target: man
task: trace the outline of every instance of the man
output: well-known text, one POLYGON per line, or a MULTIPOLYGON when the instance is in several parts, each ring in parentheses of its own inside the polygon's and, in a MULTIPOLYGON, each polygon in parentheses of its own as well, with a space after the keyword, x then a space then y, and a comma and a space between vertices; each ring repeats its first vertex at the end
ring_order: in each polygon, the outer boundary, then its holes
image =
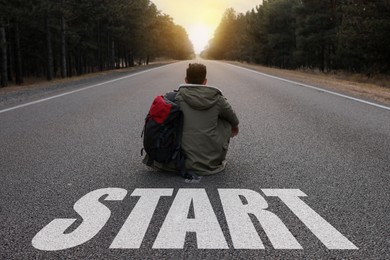
MULTIPOLYGON (((230 137, 236 136, 239 131, 238 125, 239 121, 233 109, 219 89, 207 85, 206 71, 206 65, 195 63, 188 66, 186 73, 185 84, 180 85, 175 101, 179 104, 184 115, 184 121, 182 143, 182 148, 186 156, 185 166, 187 171, 192 171, 199 175, 211 175, 223 171, 226 165, 226 158, 230 137)), ((173 164, 168 165, 164 165, 154 162, 153 167, 163 170, 176 170, 173 164)))

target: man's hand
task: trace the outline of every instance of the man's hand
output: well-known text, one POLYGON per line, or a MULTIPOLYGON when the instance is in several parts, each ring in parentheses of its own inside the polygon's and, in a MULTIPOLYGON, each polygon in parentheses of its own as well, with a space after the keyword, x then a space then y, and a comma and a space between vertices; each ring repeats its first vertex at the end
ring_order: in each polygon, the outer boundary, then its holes
POLYGON ((234 137, 238 135, 239 131, 239 130, 238 126, 234 126, 236 127, 232 127, 231 132, 231 137, 234 137))

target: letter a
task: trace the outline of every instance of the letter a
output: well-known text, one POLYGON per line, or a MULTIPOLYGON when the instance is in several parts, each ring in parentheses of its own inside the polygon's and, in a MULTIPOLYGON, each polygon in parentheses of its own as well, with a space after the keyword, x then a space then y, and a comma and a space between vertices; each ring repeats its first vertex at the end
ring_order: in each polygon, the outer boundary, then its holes
POLYGON ((204 189, 180 189, 177 194, 155 241, 153 247, 155 249, 180 249, 184 247, 186 232, 196 232, 198 248, 203 249, 227 249, 228 247, 225 239, 209 200, 207 195, 204 189), (192 201, 195 217, 190 219, 188 217, 191 204, 192 201))
POLYGON ((38 232, 32 240, 32 245, 39 250, 52 251, 67 249, 81 245, 94 237, 104 226, 110 217, 111 213, 107 207, 99 202, 100 198, 105 195, 109 195, 104 200, 111 201, 118 201, 123 200, 127 193, 126 189, 114 188, 106 188, 93 191, 80 198, 74 205, 74 210, 82 217, 83 221, 75 230, 67 234, 63 234, 77 219, 55 219, 38 232))

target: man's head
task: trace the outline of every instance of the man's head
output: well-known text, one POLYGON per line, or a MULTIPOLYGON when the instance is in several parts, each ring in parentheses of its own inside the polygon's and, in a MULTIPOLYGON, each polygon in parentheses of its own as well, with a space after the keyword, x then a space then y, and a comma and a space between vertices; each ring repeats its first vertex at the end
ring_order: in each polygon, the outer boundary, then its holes
POLYGON ((202 64, 196 63, 192 63, 194 64, 189 64, 189 67, 187 68, 186 75, 186 79, 185 77, 186 83, 193 84, 201 84, 205 85, 207 82, 206 75, 207 73, 206 66, 202 64))

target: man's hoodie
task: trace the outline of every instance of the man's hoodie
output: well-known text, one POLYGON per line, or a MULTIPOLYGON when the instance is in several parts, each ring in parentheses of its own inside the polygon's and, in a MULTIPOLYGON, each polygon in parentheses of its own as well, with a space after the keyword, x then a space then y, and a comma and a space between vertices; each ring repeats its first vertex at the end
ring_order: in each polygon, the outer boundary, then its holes
POLYGON ((202 85, 181 85, 176 98, 184 114, 184 125, 183 132, 182 147, 186 155, 186 166, 187 170, 191 170, 201 175, 210 175, 222 171, 225 167, 226 162, 225 159, 231 133, 231 127, 239 125, 239 121, 234 111, 226 99, 218 89, 214 87, 202 85))

